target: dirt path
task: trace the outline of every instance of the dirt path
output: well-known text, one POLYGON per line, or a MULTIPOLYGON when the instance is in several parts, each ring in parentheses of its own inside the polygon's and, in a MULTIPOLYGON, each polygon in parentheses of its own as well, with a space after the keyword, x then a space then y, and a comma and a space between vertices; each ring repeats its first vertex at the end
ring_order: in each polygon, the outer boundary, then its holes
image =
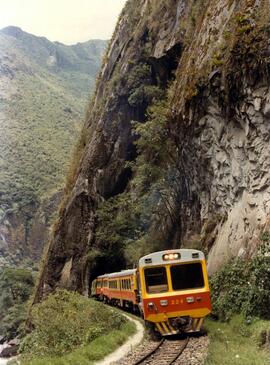
POLYGON ((128 318, 131 321, 135 323, 136 327, 136 334, 134 335, 125 343, 115 351, 100 361, 95 363, 95 365, 109 365, 118 361, 123 357, 128 354, 128 353, 142 342, 144 334, 144 327, 142 323, 138 320, 131 318, 131 317, 124 314, 124 316, 128 318))

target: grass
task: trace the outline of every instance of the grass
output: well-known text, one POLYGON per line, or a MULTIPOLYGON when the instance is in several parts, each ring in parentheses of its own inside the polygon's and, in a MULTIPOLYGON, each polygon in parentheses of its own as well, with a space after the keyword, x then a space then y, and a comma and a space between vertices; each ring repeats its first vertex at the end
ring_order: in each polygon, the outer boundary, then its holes
POLYGON ((254 320, 249 324, 247 324, 241 315, 233 317, 229 322, 224 323, 207 318, 206 325, 210 339, 210 344, 209 353, 205 365, 270 365, 270 348, 262 343, 262 335, 263 331, 270 331, 270 321, 254 320))
POLYGON ((83 346, 64 356, 60 357, 48 357, 41 359, 35 359, 28 361, 22 361, 21 365, 70 365, 68 364, 77 365, 89 365, 93 364, 97 361, 102 359, 106 356, 111 353, 125 342, 128 338, 130 336, 135 333, 135 327, 134 323, 128 322, 121 326, 120 330, 114 330, 107 334, 99 337, 90 343, 89 345, 83 346))

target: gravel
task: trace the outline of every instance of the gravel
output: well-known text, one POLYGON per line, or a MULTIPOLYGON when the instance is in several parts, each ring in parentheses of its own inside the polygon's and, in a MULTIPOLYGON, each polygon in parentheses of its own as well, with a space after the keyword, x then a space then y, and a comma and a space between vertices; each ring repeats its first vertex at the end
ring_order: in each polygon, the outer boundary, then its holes
MULTIPOLYGON (((175 363, 175 365, 202 365, 206 358, 208 350, 209 342, 209 338, 206 336, 199 337, 191 337, 185 349, 179 359, 175 363)), ((111 364, 113 365, 132 365, 146 354, 156 347, 158 342, 147 339, 145 339, 141 345, 137 346, 134 350, 130 351, 127 355, 117 362, 111 364)))
POLYGON ((200 365, 204 364, 205 361, 208 353, 209 342, 209 338, 206 336, 202 336, 200 337, 191 337, 186 348, 183 352, 181 356, 178 361, 176 361, 175 365, 200 365))

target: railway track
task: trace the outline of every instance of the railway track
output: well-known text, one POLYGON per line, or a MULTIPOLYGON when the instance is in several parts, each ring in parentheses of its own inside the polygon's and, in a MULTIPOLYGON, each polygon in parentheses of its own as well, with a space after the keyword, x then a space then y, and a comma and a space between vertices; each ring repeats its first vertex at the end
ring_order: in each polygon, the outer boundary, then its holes
POLYGON ((157 346, 140 359, 132 364, 133 365, 177 365, 181 355, 184 350, 188 344, 189 338, 184 339, 162 339, 157 345, 157 346))

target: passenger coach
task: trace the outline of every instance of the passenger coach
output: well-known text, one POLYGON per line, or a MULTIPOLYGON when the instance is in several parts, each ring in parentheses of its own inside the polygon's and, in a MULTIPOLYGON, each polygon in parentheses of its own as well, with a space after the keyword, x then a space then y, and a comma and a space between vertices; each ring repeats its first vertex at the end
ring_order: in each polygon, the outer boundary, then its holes
POLYGON ((189 249, 176 249, 156 252, 143 257, 139 260, 138 269, 126 270, 116 273, 106 274, 98 277, 92 284, 92 294, 102 300, 109 303, 123 307, 131 307, 139 310, 147 324, 164 336, 184 332, 200 332, 203 320, 211 311, 211 305, 206 263, 204 255, 201 251, 189 249))

